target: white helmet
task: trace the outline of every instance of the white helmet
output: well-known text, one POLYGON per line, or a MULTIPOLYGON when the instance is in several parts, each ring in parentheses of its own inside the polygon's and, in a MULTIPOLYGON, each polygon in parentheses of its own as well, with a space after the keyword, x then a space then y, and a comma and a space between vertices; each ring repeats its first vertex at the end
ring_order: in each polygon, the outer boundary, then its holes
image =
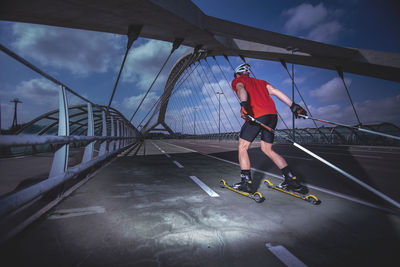
POLYGON ((244 63, 240 65, 235 69, 235 74, 237 73, 241 73, 246 72, 244 71, 250 72, 250 65, 248 63, 244 63))

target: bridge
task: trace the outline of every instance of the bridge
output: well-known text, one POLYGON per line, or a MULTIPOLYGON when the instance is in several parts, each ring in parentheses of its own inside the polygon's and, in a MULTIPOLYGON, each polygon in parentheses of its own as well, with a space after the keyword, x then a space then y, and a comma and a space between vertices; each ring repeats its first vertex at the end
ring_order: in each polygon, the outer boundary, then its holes
POLYGON ((246 266, 251 265, 286 266, 393 266, 399 259, 397 251, 400 233, 398 182, 400 151, 400 130, 397 125, 383 121, 371 125, 361 122, 344 77, 348 73, 400 82, 400 54, 388 52, 336 46, 255 28, 206 15, 189 0, 171 1, 48 1, 5 0, 1 3, 0 20, 22 22, 117 34, 126 36, 126 49, 107 104, 99 104, 1 43, 2 53, 55 86, 57 106, 20 125, 15 114, 12 127, 0 135, 0 227, 1 257, 6 266, 72 266, 246 266), (249 150, 254 180, 253 187, 264 196, 260 204, 220 186, 221 178, 232 184, 238 179, 237 141, 241 125, 238 100, 230 87, 234 63, 254 59, 279 62, 291 81, 293 88, 308 111, 308 126, 296 128, 285 121, 288 117, 281 113, 274 149, 286 159, 312 194, 321 201, 318 206, 267 187, 266 179, 276 184, 282 181, 281 172, 261 151, 259 136, 249 150), (336 72, 346 91, 358 124, 350 125, 314 118, 288 64, 316 67, 336 72), (135 53, 133 46, 139 37, 165 41, 170 44, 170 52, 144 94, 127 117, 113 100, 118 93, 120 79, 129 53, 135 53), (149 105, 148 98, 167 64, 172 64, 160 95, 149 105), (169 62, 183 47, 188 48, 173 62, 169 62))

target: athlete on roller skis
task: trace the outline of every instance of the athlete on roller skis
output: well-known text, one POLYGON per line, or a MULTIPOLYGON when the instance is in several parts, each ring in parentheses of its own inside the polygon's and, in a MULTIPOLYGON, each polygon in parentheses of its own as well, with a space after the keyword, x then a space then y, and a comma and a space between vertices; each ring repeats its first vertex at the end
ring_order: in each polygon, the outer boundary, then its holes
POLYGON ((274 95, 281 101, 289 106, 297 119, 300 114, 306 116, 307 112, 299 105, 295 103, 285 94, 265 81, 249 77, 250 67, 249 63, 244 63, 235 68, 234 79, 232 82, 232 88, 237 95, 240 101, 242 118, 246 120, 242 127, 240 132, 238 149, 241 172, 240 176, 241 181, 233 185, 235 189, 247 192, 252 192, 252 184, 250 160, 248 154, 248 149, 261 130, 261 149, 276 165, 282 172, 284 180, 278 187, 286 190, 293 191, 300 194, 305 194, 307 189, 298 180, 296 176, 289 167, 285 159, 273 150, 272 146, 274 139, 274 134, 256 123, 250 120, 249 115, 273 129, 275 129, 277 122, 277 112, 273 101, 270 95, 274 95))

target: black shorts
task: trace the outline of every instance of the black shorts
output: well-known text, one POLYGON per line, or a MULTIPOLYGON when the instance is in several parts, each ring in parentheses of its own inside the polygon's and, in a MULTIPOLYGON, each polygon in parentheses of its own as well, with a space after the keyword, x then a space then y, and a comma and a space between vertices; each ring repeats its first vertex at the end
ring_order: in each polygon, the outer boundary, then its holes
MULTIPOLYGON (((253 142, 261 130, 261 140, 262 140, 268 143, 273 143, 274 139, 274 134, 265 128, 254 122, 250 121, 246 121, 243 125, 241 129, 240 135, 239 137, 247 141, 252 142, 253 142)), ((256 119, 259 121, 264 124, 273 129, 275 129, 275 128, 277 124, 277 115, 275 114, 267 114, 269 115, 264 115, 256 119)))

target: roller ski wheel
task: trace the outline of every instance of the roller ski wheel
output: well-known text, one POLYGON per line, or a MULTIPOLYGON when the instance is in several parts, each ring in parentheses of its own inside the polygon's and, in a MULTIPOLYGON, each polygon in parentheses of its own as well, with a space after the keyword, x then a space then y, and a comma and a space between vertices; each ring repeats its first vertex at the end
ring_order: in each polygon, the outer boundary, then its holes
POLYGON ((226 188, 234 192, 247 197, 254 200, 257 203, 261 203, 264 199, 261 193, 260 192, 250 193, 238 190, 227 184, 225 180, 221 179, 220 183, 220 187, 222 188, 226 188))
POLYGON ((265 185, 269 188, 285 193, 290 195, 304 200, 314 205, 317 205, 321 203, 321 201, 314 195, 306 195, 302 194, 292 191, 290 191, 285 188, 280 188, 276 186, 271 182, 269 180, 265 179, 264 182, 265 185))

